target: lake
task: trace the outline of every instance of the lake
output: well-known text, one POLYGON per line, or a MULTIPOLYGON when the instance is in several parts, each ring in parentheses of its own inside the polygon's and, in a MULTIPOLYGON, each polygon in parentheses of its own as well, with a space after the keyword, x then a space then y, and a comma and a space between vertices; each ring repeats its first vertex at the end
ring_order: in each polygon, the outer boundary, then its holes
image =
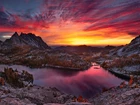
POLYGON ((110 88, 116 86, 118 86, 123 80, 116 77, 110 73, 99 66, 96 65, 91 67, 87 70, 81 71, 76 71, 64 70, 49 68, 38 68, 40 69, 30 68, 25 66, 17 65, 10 65, 12 66, 4 65, 0 65, 0 69, 1 71, 4 70, 4 67, 10 67, 14 69, 16 69, 20 71, 25 70, 29 72, 34 75, 34 84, 42 86, 51 87, 55 87, 61 91, 65 93, 71 94, 77 96, 81 95, 86 98, 89 98, 101 92, 103 88, 110 88))

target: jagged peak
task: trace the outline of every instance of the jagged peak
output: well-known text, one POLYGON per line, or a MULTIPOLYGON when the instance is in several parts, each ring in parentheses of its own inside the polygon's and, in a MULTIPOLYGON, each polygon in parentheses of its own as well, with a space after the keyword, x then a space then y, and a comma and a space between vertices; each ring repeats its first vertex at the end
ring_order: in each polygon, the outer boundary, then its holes
POLYGON ((17 32, 16 32, 11 36, 14 37, 18 37, 19 36, 17 32))
POLYGON ((21 32, 20 36, 27 36, 25 35, 30 36, 35 36, 38 37, 34 34, 32 33, 25 33, 21 32))
POLYGON ((50 48, 42 39, 41 37, 34 35, 36 34, 30 33, 25 33, 21 32, 20 35, 16 32, 15 32, 10 39, 7 39, 4 43, 5 45, 9 45, 10 47, 10 45, 14 47, 15 46, 25 46, 25 45, 38 48, 44 49, 48 48, 46 49, 50 48))
POLYGON ((20 37, 19 36, 17 32, 16 32, 12 35, 11 39, 15 39, 16 37, 16 39, 20 37))
POLYGON ((22 32, 21 33, 20 35, 27 34, 22 32))
POLYGON ((34 35, 35 37, 35 34, 31 33, 26 34, 29 35, 34 35))
POLYGON ((16 32, 12 35, 15 36, 13 35, 18 36, 18 33, 16 32))
POLYGON ((140 38, 140 35, 139 35, 135 38, 140 38))
POLYGON ((28 35, 26 33, 21 32, 20 36, 28 35))
POLYGON ((138 35, 138 36, 134 38, 131 42, 131 44, 139 41, 140 39, 140 35, 138 35))
POLYGON ((134 38, 135 39, 140 38, 140 35, 139 35, 134 38))

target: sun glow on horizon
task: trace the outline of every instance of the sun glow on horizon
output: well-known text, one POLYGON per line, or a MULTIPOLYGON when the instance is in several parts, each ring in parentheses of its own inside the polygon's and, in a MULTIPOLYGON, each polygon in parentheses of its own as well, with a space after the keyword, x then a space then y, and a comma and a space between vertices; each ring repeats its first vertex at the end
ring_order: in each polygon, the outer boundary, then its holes
POLYGON ((90 24, 86 23, 76 23, 71 22, 67 23, 63 23, 63 27, 61 26, 55 25, 57 24, 52 24, 49 29, 48 28, 46 33, 40 33, 47 43, 51 45, 75 45, 73 46, 80 45, 85 45, 100 46, 111 45, 115 45, 115 46, 128 44, 128 43, 134 38, 126 33, 119 32, 115 32, 115 29, 111 28, 107 28, 96 30, 88 31, 84 31, 84 28, 88 26, 90 24))
MULTIPOLYGON (((43 32, 42 30, 32 30, 29 32, 31 32, 37 35, 37 36, 41 36, 44 41, 49 45, 73 45, 71 46, 84 45, 99 46, 114 45, 116 46, 128 44, 134 37, 131 36, 126 33, 120 32, 116 32, 114 28, 105 28, 89 31, 85 31, 84 29, 89 26, 89 23, 76 23, 71 21, 67 21, 69 22, 60 23, 64 25, 62 26, 60 25, 55 23, 50 25, 49 28, 43 28, 43 32)), ((23 32, 28 33, 29 31, 30 30, 19 30, 18 33, 23 32)), ((3 38, 10 38, 10 36, 3 36, 3 38)))

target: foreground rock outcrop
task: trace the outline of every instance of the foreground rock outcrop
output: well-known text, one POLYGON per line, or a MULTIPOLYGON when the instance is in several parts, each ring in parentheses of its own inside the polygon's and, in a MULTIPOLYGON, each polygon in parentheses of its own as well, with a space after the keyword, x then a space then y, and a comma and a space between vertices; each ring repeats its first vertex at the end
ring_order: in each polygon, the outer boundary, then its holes
POLYGON ((58 103, 63 104, 67 102, 70 102, 71 101, 73 97, 72 95, 68 95, 60 92, 60 91, 55 88, 46 88, 38 86, 35 86, 35 85, 31 87, 19 88, 14 88, 6 86, 0 87, 0 96, 1 102, 0 100, 0 105, 26 105, 30 104, 35 105, 42 105, 48 103, 58 103))
POLYGON ((118 87, 110 89, 110 90, 103 93, 102 94, 91 99, 90 98, 90 102, 93 104, 91 105, 140 105, 140 86, 136 87, 132 86, 131 87, 127 86, 122 88, 120 87, 118 87))
MULTIPOLYGON (((13 70, 12 68, 6 68, 5 67, 4 72, 0 72, 1 78, 2 78, 1 81, 3 78, 3 82, 5 79, 6 83, 7 83, 13 87, 17 87, 20 88, 29 86, 33 84, 33 75, 29 73, 28 72, 23 70, 22 72, 18 72, 17 70, 13 70)), ((1 82, 3 86, 4 83, 1 82)))

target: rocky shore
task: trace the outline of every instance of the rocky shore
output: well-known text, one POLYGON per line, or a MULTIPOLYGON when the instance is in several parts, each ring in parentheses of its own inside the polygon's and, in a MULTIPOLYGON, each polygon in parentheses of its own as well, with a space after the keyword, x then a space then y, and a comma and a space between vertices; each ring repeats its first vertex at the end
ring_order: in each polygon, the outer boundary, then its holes
POLYGON ((122 76, 121 75, 123 76, 121 77, 125 77, 127 78, 131 75, 135 76, 133 77, 137 79, 140 78, 140 55, 131 55, 133 56, 123 57, 117 57, 112 59, 114 60, 105 60, 101 63, 100 64, 101 66, 110 72, 114 74, 122 76))
POLYGON ((60 91, 55 88, 46 88, 38 86, 33 85, 32 87, 17 88, 13 88, 9 86, 4 86, 0 87, 0 96, 1 102, 0 100, 0 105, 43 105, 49 103, 56 103, 63 104, 67 102, 71 102, 73 97, 72 95, 68 95, 60 92, 60 91))
POLYGON ((120 86, 113 88, 95 97, 90 99, 90 101, 92 104, 93 105, 140 105, 140 86, 132 85, 133 86, 126 85, 122 86, 124 85, 120 85, 120 86))

